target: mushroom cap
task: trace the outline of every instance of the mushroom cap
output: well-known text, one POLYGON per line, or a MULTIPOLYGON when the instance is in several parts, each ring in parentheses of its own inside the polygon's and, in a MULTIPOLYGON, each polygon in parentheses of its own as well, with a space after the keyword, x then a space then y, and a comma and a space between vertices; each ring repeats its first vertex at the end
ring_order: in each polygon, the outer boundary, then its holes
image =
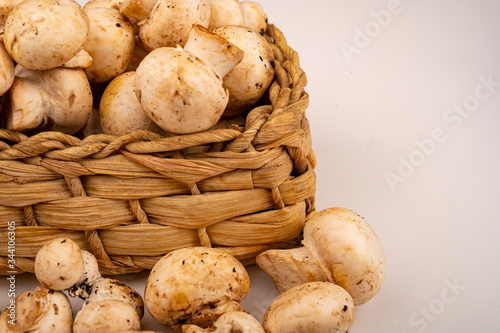
POLYGON ((242 1, 241 6, 244 13, 245 19, 245 26, 260 34, 264 34, 267 29, 268 18, 267 14, 263 11, 263 7, 260 3, 251 1, 242 1))
POLYGON ((105 333, 119 331, 136 331, 140 330, 140 319, 134 307, 129 304, 128 303, 112 299, 114 300, 103 300, 90 303, 82 307, 82 308, 76 315, 73 325, 73 333, 105 333))
POLYGON ((266 312, 263 321, 263 327, 267 333, 315 333, 319 332, 340 333, 348 332, 354 321, 354 304, 350 295, 342 287, 326 282, 313 282, 295 286, 277 297, 272 303, 266 312))
POLYGON ((206 332, 219 333, 230 333, 234 332, 245 333, 265 333, 264 329, 258 321, 251 315, 245 312, 239 311, 234 311, 230 312, 226 312, 219 317, 215 323, 213 328, 205 329, 201 328, 196 325, 182 325, 182 333, 202 333, 206 332))
POLYGON ((303 243, 314 256, 320 268, 329 281, 341 286, 350 293, 356 305, 360 305, 371 299, 380 290, 385 276, 386 266, 386 260, 383 248, 377 236, 372 228, 361 216, 349 209, 336 207, 323 210, 312 216, 305 225, 303 243))
POLYGON ((209 21, 208 29, 211 30, 224 26, 229 25, 238 25, 245 26, 245 16, 242 8, 238 0, 211 0, 210 4, 211 8, 210 23, 209 21))
POLYGON ((4 26, 8 16, 10 13, 14 8, 25 0, 2 0, 0 3, 0 29, 4 26))
POLYGON ((84 261, 82 253, 77 243, 70 239, 66 238, 57 238, 46 243, 41 247, 36 256, 34 265, 36 277, 41 284, 49 289, 61 291, 69 288, 76 284, 80 279, 84 272, 84 261))
POLYGON ((159 133, 163 130, 147 116, 141 104, 138 100, 135 90, 135 82, 136 72, 126 72, 114 78, 106 88, 101 98, 99 110, 102 127, 105 133, 120 136, 135 130, 144 130, 159 133))
POLYGON ((15 76, 15 68, 14 63, 6 51, 3 45, 0 42, 0 97, 7 92, 13 84, 15 76))
POLYGON ((91 303, 104 300, 118 300, 129 304, 135 309, 139 318, 142 318, 144 314, 144 303, 142 298, 138 292, 116 279, 106 278, 100 278, 92 283, 91 291, 88 297, 85 301, 85 306, 91 303))
POLYGON ((89 24, 87 16, 79 4, 71 0, 26 0, 14 8, 8 17, 5 26, 4 44, 11 57, 19 64, 26 68, 36 70, 44 70, 58 67, 73 58, 83 47, 89 31, 89 24))
POLYGON ((54 291, 47 288, 38 287, 33 291, 27 291, 23 292, 16 297, 16 318, 15 325, 11 325, 6 323, 3 314, 0 320, 0 332, 31 332, 35 333, 50 332, 71 332, 72 322, 73 316, 71 304, 65 294, 59 291, 54 291), (6 325, 6 329, 2 330, 2 325, 6 325))
POLYGON ((228 102, 227 91, 223 88, 221 79, 217 76, 213 69, 207 66, 190 53, 180 48, 173 48, 165 47, 154 50, 145 57, 137 69, 136 74, 136 90, 137 96, 146 114, 159 126, 166 131, 177 134, 186 134, 204 131, 214 126, 221 117, 228 102))
POLYGON ((131 59, 134 49, 135 43, 134 30, 131 24, 121 16, 118 10, 111 8, 102 7, 98 8, 91 8, 86 10, 89 18, 90 30, 84 48, 91 56, 95 61, 88 67, 84 69, 90 82, 95 83, 107 82, 125 71, 131 59))
POLYGON ((92 95, 89 83, 85 74, 82 69, 59 68, 43 71, 33 71, 18 65, 16 69, 16 77, 13 85, 8 93, 6 103, 3 108, 3 116, 6 128, 19 131, 37 128, 48 130, 58 131, 69 134, 74 134, 86 124, 92 109, 92 95))
POLYGON ((153 9, 148 19, 139 24, 139 37, 144 48, 151 51, 157 48, 166 46, 173 47, 177 45, 184 46, 188 38, 193 25, 197 24, 207 28, 210 20, 210 0, 159 0, 153 9))
POLYGON ((82 275, 79 280, 69 291, 70 296, 75 297, 79 297, 83 299, 89 297, 89 293, 91 289, 92 283, 101 277, 101 275, 97 260, 93 254, 87 251, 81 250, 84 262, 84 270, 82 275))
POLYGON ((243 60, 224 76, 223 81, 223 85, 229 92, 229 102, 223 115, 227 116, 240 115, 250 110, 259 100, 263 95, 271 83, 274 76, 274 57, 272 49, 264 37, 248 28, 240 26, 226 26, 213 30, 213 32, 225 38, 245 52, 243 60))
MULTIPOLYGON (((166 255, 155 264, 148 278, 145 289, 145 304, 152 317, 161 323, 175 326, 181 323, 189 323, 190 317, 204 311, 208 316, 218 308, 229 303, 239 303, 245 298, 250 289, 250 279, 244 267, 237 259, 221 250, 211 248, 196 247, 177 250, 166 255)), ((233 306, 229 306, 225 312, 235 311, 233 306)))

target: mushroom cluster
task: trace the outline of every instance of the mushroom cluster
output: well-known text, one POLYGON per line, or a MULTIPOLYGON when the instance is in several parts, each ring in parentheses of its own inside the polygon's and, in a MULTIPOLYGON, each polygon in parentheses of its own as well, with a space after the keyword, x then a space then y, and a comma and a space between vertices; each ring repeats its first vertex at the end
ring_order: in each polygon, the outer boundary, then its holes
POLYGON ((210 130, 225 116, 245 115, 261 99, 274 76, 274 55, 263 34, 267 28, 267 16, 259 3, 247 1, 226 0, 90 0, 82 7, 74 0, 4 0, 0 6, 0 96, 1 100, 0 127, 30 134, 46 131, 57 131, 82 137, 103 133, 119 136, 135 130, 144 130, 158 133, 165 136, 195 133, 210 130))

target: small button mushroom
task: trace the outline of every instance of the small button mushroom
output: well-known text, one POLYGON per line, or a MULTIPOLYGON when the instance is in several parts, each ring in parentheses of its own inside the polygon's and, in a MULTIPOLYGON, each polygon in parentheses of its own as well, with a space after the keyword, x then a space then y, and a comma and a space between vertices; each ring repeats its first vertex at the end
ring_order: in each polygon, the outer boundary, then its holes
POLYGON ((293 287, 277 297, 272 303, 266 312, 263 321, 263 327, 267 333, 316 333, 320 332, 341 333, 346 333, 352 325, 354 320, 354 304, 350 295, 342 287, 326 282, 313 282, 311 283, 303 284, 293 287))
POLYGON ((33 129, 58 131, 69 134, 74 134, 86 124, 92 109, 92 95, 89 83, 83 69, 56 68, 44 71, 33 71, 17 65, 15 71, 16 76, 13 85, 7 94, 3 109, 2 115, 5 128, 18 131, 33 129))
POLYGON ((271 276, 278 290, 282 292, 296 284, 311 281, 327 281, 332 282, 340 286, 350 293, 356 306, 367 302, 377 294, 381 287, 385 276, 386 262, 383 248, 376 234, 369 224, 360 216, 351 210, 343 208, 328 208, 312 216, 307 222, 304 228, 303 248, 291 250, 271 250, 264 252, 257 257, 256 261, 259 266, 271 276))
POLYGON ((201 326, 209 326, 225 312, 242 311, 240 303, 246 296, 250 289, 250 279, 243 265, 232 256, 220 250, 212 248, 195 247, 176 250, 166 255, 155 264, 148 278, 145 289, 145 304, 152 317, 161 323, 169 325, 174 328, 183 324, 193 324, 201 326))
POLYGON ((58 67, 71 59, 83 48, 89 29, 88 17, 78 3, 72 0, 26 0, 14 8, 8 17, 5 26, 4 44, 8 52, 15 62, 26 68, 36 70, 44 70, 58 67))
POLYGON ((142 106, 138 100, 135 90, 135 82, 136 72, 126 72, 113 79, 106 88, 101 98, 99 111, 102 127, 105 133, 120 136, 134 130, 144 130, 159 133, 163 130, 151 120, 146 114, 142 106))
POLYGON ((239 311, 232 312, 227 312, 223 314, 218 318, 213 327, 205 329, 195 325, 182 325, 182 333, 206 333, 210 332, 215 333, 231 333, 235 332, 244 333, 265 333, 264 329, 256 319, 248 313, 239 311))
POLYGON ((0 42, 0 96, 4 95, 8 91, 12 85, 14 81, 15 75, 15 70, 14 72, 15 67, 14 63, 6 51, 3 45, 0 42))
POLYGON ((244 13, 245 19, 245 26, 260 34, 264 34, 267 29, 268 19, 267 13, 266 15, 261 4, 256 2, 250 1, 244 1, 240 3, 244 13))
POLYGON ((76 316, 73 325, 73 333, 104 333, 120 331, 135 331, 140 330, 140 318, 132 305, 118 300, 102 300, 100 301, 93 302, 83 306, 76 316))
POLYGON ((210 0, 159 0, 146 20, 139 24, 139 37, 144 48, 150 51, 160 47, 174 47, 177 45, 184 46, 188 38, 193 25, 200 25, 207 28, 210 20, 210 0))
POLYGON ((211 0, 210 4, 211 10, 210 21, 208 27, 209 31, 223 26, 230 25, 236 25, 245 26, 245 16, 242 8, 238 0, 211 0))
POLYGON ((263 95, 272 81, 274 74, 274 57, 272 49, 264 37, 248 28, 239 26, 226 26, 213 30, 213 32, 234 44, 239 48, 244 51, 244 57, 242 61, 224 76, 223 81, 224 86, 229 92, 229 101, 224 116, 242 115, 251 109, 259 100, 263 95))
POLYGON ((65 290, 73 288, 73 293, 79 295, 84 295, 84 290, 90 290, 89 284, 100 277, 97 261, 93 255, 87 251, 82 251, 78 245, 73 240, 66 238, 57 238, 46 243, 40 248, 35 258, 35 274, 39 282, 45 287, 59 291, 65 290))
POLYGON ((179 134, 185 134, 206 131, 216 124, 223 114, 228 101, 228 94, 223 86, 221 78, 243 58, 243 52, 232 44, 200 26, 195 26, 185 49, 165 47, 154 50, 143 59, 136 72, 136 90, 137 96, 146 114, 159 126, 170 133, 179 134))
POLYGON ((25 332, 36 333, 43 333, 47 332, 58 333, 71 333, 72 328, 73 316, 71 304, 65 294, 59 291, 54 291, 42 287, 38 287, 33 291, 25 291, 18 295, 15 300, 15 317, 14 315, 15 325, 10 324, 13 319, 7 316, 7 311, 3 312, 0 318, 0 332, 5 333, 25 332))
POLYGON ((132 25, 121 16, 117 9, 101 7, 88 9, 86 11, 88 15, 90 24, 90 29, 88 37, 83 48, 94 58, 93 64, 86 68, 85 71, 90 82, 95 83, 107 82, 125 71, 131 59, 134 50, 135 42, 134 31, 132 25))

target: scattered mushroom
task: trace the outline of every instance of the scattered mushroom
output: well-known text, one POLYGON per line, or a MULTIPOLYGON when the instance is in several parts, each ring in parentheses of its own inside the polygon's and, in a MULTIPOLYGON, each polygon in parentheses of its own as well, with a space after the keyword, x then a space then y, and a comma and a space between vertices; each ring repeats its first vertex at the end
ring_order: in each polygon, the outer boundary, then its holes
POLYGON ((210 3, 211 12, 209 26, 208 24, 208 29, 211 30, 224 26, 229 25, 236 25, 245 26, 245 16, 242 8, 238 0, 211 0, 210 3))
POLYGON ((15 69, 14 63, 6 51, 3 45, 0 42, 0 97, 4 94, 9 90, 12 85, 14 81, 15 73, 14 69, 15 69))
POLYGON ((153 318, 161 323, 169 325, 174 328, 183 324, 194 324, 200 326, 208 327, 225 312, 243 311, 240 303, 246 296, 250 289, 250 282, 248 274, 242 264, 235 258, 221 250, 211 248, 195 247, 176 250, 166 255, 155 264, 147 280, 144 297, 147 309, 153 318))
POLYGON ((9 15, 5 24, 4 42, 6 49, 15 62, 26 68, 36 70, 44 70, 58 67, 71 59, 83 48, 89 29, 88 17, 78 3, 72 0, 26 0, 14 8, 9 15))
POLYGON ((205 329, 195 325, 182 325, 182 333, 230 333, 234 332, 245 333, 265 333, 264 329, 258 321, 251 315, 245 312, 239 311, 232 312, 226 312, 219 317, 212 327, 205 329))
POLYGON ((341 287, 331 283, 325 282, 313 282, 295 286, 278 296, 272 303, 266 312, 263 321, 263 327, 267 333, 315 333, 319 332, 342 333, 346 333, 352 325, 354 320, 354 304, 350 295, 341 287))
POLYGON ((136 73, 132 71, 121 74, 112 80, 106 88, 101 98, 100 103, 99 111, 102 127, 105 133, 120 136, 134 130, 143 130, 161 133, 162 129, 151 120, 146 114, 142 106, 138 100, 135 90, 135 81, 136 73))
POLYGON ((375 233, 368 223, 360 216, 351 210, 343 208, 328 208, 312 216, 305 225, 303 242, 304 247, 292 250, 269 250, 259 255, 256 260, 257 264, 271 276, 279 292, 283 292, 297 284, 306 282, 319 281, 328 281, 343 287, 352 297, 356 306, 365 303, 377 294, 381 287, 384 279, 386 267, 386 261, 383 248, 375 233))
POLYGON ((144 48, 151 51, 157 48, 166 46, 173 47, 177 45, 184 46, 188 38, 193 25, 200 25, 207 28, 210 20, 210 5, 209 0, 158 0, 148 18, 139 24, 139 37, 144 48))
POLYGON ((213 30, 213 32, 234 44, 239 48, 244 51, 244 59, 223 77, 223 85, 229 92, 229 102, 223 115, 227 116, 240 115, 250 110, 256 104, 266 91, 274 76, 274 57, 272 49, 264 37, 248 28, 237 26, 226 26, 213 30))
POLYGON ((90 82, 95 83, 107 82, 125 71, 131 59, 134 50, 135 42, 134 31, 132 25, 121 16, 118 10, 111 8, 102 7, 98 8, 91 8, 86 10, 89 18, 90 25, 90 29, 88 37, 85 43, 84 48, 91 56, 94 60, 93 64, 86 68, 85 71, 90 82))
POLYGON ((245 26, 260 34, 264 34, 267 29, 268 17, 266 13, 265 13, 261 4, 257 2, 249 1, 244 1, 240 3, 244 13, 245 21, 245 26))
POLYGON ((231 43, 200 26, 195 26, 186 44, 186 49, 165 47, 154 50, 145 57, 137 69, 136 74, 136 91, 138 99, 147 115, 158 125, 166 131, 177 134, 183 134, 199 132, 207 130, 214 126, 221 117, 228 102, 228 93, 223 87, 221 78, 243 58, 243 52, 231 43))
POLYGON ((2 112, 3 121, 5 128, 18 131, 23 131, 33 129, 58 131, 69 134, 74 134, 86 124, 92 109, 92 95, 89 83, 83 69, 55 68, 50 70, 40 71, 29 70, 17 64, 15 71, 16 78, 9 92, 5 94, 5 99, 2 112))
POLYGON ((71 304, 65 294, 59 291, 55 291, 42 287, 38 287, 33 291, 25 291, 18 295, 15 300, 15 311, 14 316, 9 317, 8 311, 3 312, 0 318, 0 332, 5 333, 17 333, 21 332, 40 333, 52 332, 53 333, 70 333, 72 329, 73 314, 71 304))

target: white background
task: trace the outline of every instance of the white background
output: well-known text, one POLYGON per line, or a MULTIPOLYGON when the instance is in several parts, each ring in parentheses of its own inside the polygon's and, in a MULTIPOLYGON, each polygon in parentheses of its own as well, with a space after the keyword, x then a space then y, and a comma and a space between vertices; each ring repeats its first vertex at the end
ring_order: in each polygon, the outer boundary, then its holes
MULTIPOLYGON (((385 248, 388 265, 386 279, 380 293, 367 304, 356 308, 356 319, 351 333, 500 332, 500 294, 500 253, 498 244, 500 233, 500 156, 500 63, 500 1, 434 0, 309 1, 287 0, 260 0, 271 21, 284 32, 290 45, 299 52, 302 67, 307 73, 309 82, 307 88, 311 100, 307 115, 311 124, 314 150, 317 156, 317 210, 337 206, 351 208, 366 218, 375 230, 385 248)), ((277 294, 269 278, 256 267, 249 267, 252 281, 252 289, 243 306, 260 320, 269 304, 277 294)), ((143 292, 146 277, 145 273, 118 277, 143 292)), ((19 276, 17 282, 18 292, 35 287, 32 276, 19 276)), ((143 329, 168 331, 147 316, 143 320, 143 329)), ((0 294, 5 296, 7 283, 2 280, 0 294)), ((0 307, 5 308, 8 300, 1 296, 0 307)))

